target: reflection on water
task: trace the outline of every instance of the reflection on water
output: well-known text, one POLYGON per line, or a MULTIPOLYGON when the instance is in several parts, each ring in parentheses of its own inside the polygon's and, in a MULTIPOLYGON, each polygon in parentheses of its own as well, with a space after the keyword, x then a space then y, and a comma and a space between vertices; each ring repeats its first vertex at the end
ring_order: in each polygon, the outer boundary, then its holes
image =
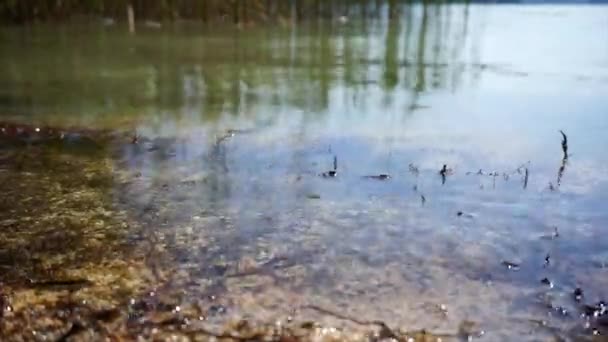
MULTIPOLYGON (((0 170, 2 197, 0 264, 0 280, 20 290, 24 279, 35 279, 30 285, 61 276, 84 277, 96 285, 76 293, 93 302, 103 299, 116 305, 153 288, 176 304, 197 303, 212 322, 249 315, 268 321, 287 316, 300 306, 319 305, 367 320, 381 320, 394 327, 456 332, 466 320, 476 322, 492 340, 589 333, 570 294, 580 285, 589 304, 608 298, 606 240, 599 238, 607 221, 606 137, 608 76, 603 7, 544 7, 444 5, 409 5, 391 1, 379 19, 345 22, 322 22, 285 28, 263 27, 241 30, 178 24, 169 29, 126 35, 120 28, 36 26, 2 31, 0 106, 3 116, 0 170), (562 152, 560 129, 567 133, 568 154, 562 152)), ((297 317, 323 319, 319 312, 302 310, 297 317)), ((19 293, 24 302, 36 300, 19 293)))
POLYGON ((142 32, 133 38, 116 29, 89 27, 76 34, 66 27, 49 36, 47 27, 33 27, 30 33, 5 30, 4 39, 13 48, 2 54, 4 82, 12 87, 4 87, 2 104, 5 111, 47 113, 51 111, 75 115, 83 111, 98 113, 116 113, 149 111, 176 110, 180 114, 188 114, 212 119, 224 112, 245 114, 250 107, 270 104, 308 108, 316 111, 327 110, 332 92, 343 86, 355 94, 353 101, 361 97, 355 95, 373 88, 383 91, 384 107, 390 106, 397 91, 404 88, 414 90, 412 96, 431 89, 455 89, 461 86, 465 72, 490 68, 502 69, 499 65, 484 65, 475 58, 466 57, 469 8, 465 6, 408 6, 394 4, 400 8, 390 11, 403 14, 380 21, 366 21, 344 24, 325 22, 290 28, 265 28, 243 31, 227 29, 218 32, 182 24, 166 32, 142 32), (49 45, 57 48, 49 52, 49 45))

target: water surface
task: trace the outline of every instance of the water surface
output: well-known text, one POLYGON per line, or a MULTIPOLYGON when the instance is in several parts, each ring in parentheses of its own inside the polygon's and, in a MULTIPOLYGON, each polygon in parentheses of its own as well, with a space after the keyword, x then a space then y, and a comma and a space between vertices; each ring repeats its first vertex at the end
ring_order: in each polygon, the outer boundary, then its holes
POLYGON ((400 7, 401 17, 240 29, 181 23, 157 29, 142 26, 131 36, 120 25, 105 27, 96 23, 2 29, 0 59, 0 110, 4 127, 0 156, 1 221, 0 278, 11 288, 16 313, 43 297, 64 298, 64 289, 34 291, 19 285, 26 279, 43 280, 69 276, 85 277, 93 283, 70 294, 102 306, 122 305, 150 290, 168 297, 173 306, 197 304, 212 324, 243 316, 270 322, 293 316, 339 326, 349 323, 305 307, 312 304, 368 320, 381 320, 396 328, 454 333, 466 322, 474 322, 488 340, 532 340, 589 335, 599 323, 580 318, 580 305, 571 298, 575 287, 584 289, 584 301, 593 304, 608 297, 608 240, 603 239, 608 218, 608 157, 604 150, 608 143, 608 8, 601 6, 412 5, 400 7), (568 159, 564 160, 559 129, 568 135, 568 159), (445 163, 451 170, 444 181, 439 172, 445 163), (321 176, 334 168, 337 159, 337 177, 321 176), (14 124, 32 125, 19 133, 14 124), (365 176, 390 175, 385 181, 365 176), (554 286, 540 283, 546 277, 554 286))

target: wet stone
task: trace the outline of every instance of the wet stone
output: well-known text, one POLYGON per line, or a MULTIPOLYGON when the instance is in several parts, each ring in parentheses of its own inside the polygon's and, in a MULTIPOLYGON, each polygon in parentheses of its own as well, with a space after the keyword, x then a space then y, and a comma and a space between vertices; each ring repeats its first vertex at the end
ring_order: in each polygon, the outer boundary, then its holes
POLYGON ((211 305, 208 309, 207 312, 209 316, 216 316, 225 314, 227 312, 227 308, 225 306, 218 304, 213 304, 215 305, 211 305))
POLYGON ((560 315, 565 317, 570 315, 570 312, 565 308, 561 306, 558 306, 553 308, 553 311, 560 315))
POLYGON ((608 307, 605 302, 601 301, 594 305, 592 305, 584 304, 581 308, 583 315, 590 317, 600 317, 608 315, 608 307))
POLYGON ((520 266, 520 264, 514 262, 508 261, 505 260, 504 262, 503 260, 501 264, 507 268, 507 269, 512 270, 519 270, 520 266))
POLYGON ((551 288, 553 287, 553 283, 547 278, 543 278, 541 281, 541 283, 550 287, 551 288))
POLYGON ((325 172, 321 174, 322 177, 327 178, 332 178, 337 177, 337 171, 333 170, 331 170, 326 172, 325 172))
POLYGON ((577 301, 581 301, 583 297, 583 290, 579 287, 577 287, 573 292, 574 299, 577 301))
POLYGON ((223 276, 227 271, 229 267, 228 265, 224 264, 216 264, 212 266, 212 269, 215 274, 219 276, 223 276))

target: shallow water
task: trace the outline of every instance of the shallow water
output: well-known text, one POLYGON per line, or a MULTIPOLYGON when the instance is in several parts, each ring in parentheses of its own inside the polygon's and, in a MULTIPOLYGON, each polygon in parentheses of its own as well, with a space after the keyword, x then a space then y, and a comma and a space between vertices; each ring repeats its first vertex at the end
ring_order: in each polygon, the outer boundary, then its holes
POLYGON ((588 329, 571 292, 580 286, 589 305, 608 298, 608 240, 603 239, 608 218, 608 154, 608 115, 608 7, 563 6, 417 5, 403 8, 401 20, 373 19, 345 23, 323 22, 292 27, 204 28, 188 22, 155 29, 141 26, 132 37, 120 26, 104 27, 95 23, 1 29, 0 108, 4 128, 0 153, 1 224, 0 279, 11 294, 15 311, 39 300, 64 296, 63 289, 30 291, 23 279, 41 280, 73 276, 87 278, 93 284, 68 294, 103 305, 122 305, 150 290, 166 295, 174 305, 198 304, 214 324, 245 316, 269 323, 292 315, 340 326, 346 322, 305 307, 316 305, 366 320, 381 320, 394 327, 456 333, 464 321, 473 321, 487 340, 547 340, 592 334, 592 328, 605 329, 592 319, 588 329), (567 134, 569 156, 564 163, 559 129, 567 134), (444 181, 438 172, 445 163, 452 171, 444 181), (25 133, 17 134, 13 124, 30 124, 25 133), (337 159, 337 177, 320 176, 333 168, 337 159), (386 181, 365 177, 382 174, 391 175, 386 181), (48 127, 71 133, 62 136, 48 127), (554 287, 540 283, 546 276, 554 287), (510 270, 503 262, 519 264, 510 270))

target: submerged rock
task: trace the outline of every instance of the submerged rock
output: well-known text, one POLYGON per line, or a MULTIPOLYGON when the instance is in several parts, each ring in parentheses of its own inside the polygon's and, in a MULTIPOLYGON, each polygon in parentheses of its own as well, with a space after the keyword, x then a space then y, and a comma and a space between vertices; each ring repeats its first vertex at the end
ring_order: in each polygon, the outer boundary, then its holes
POLYGON ((573 292, 574 299, 577 301, 581 301, 583 297, 583 290, 581 288, 577 287, 573 292))
POLYGON ((327 178, 333 178, 338 176, 337 171, 333 170, 329 170, 331 171, 323 172, 321 175, 322 177, 327 178))
POLYGON ((541 283, 550 287, 551 288, 553 288, 553 283, 547 278, 543 278, 541 281, 541 283))
POLYGON ((500 263, 508 269, 513 270, 517 270, 520 268, 520 264, 514 262, 508 261, 505 260, 500 263))

